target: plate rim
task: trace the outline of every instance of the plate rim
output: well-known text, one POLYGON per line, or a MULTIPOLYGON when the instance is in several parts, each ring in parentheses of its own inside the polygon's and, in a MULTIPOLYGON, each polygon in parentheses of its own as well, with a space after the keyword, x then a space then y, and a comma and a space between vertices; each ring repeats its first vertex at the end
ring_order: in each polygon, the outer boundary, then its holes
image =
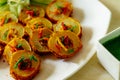
MULTIPOLYGON (((98 43, 95 43, 95 44, 92 49, 93 49, 93 53, 91 53, 91 55, 85 62, 82 66, 78 65, 80 66, 69 75, 66 76, 66 78, 62 78, 66 80, 67 79, 72 76, 76 73, 88 63, 91 58, 95 55, 97 50, 96 49, 96 44, 98 43)), ((106 8, 107 12, 108 12, 107 15, 109 14, 109 18, 107 24, 108 24, 107 27, 106 31, 104 35, 106 34, 110 24, 111 18, 112 13, 111 12, 109 8, 103 4, 100 0, 95 0, 100 4, 105 8, 106 8)))

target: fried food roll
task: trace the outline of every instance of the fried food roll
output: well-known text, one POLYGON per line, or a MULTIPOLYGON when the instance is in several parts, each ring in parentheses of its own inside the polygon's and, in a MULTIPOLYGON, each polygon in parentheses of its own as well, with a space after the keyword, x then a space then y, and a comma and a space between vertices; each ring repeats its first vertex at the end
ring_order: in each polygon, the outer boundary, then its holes
POLYGON ((24 50, 31 51, 31 48, 29 44, 25 39, 19 38, 15 38, 11 40, 5 47, 3 55, 4 55, 8 63, 10 64, 11 58, 13 53, 19 50, 24 50))
POLYGON ((52 23, 46 18, 36 17, 38 18, 34 18, 27 23, 27 27, 29 27, 33 29, 44 28, 44 27, 48 28, 52 30, 52 23))
POLYGON ((10 74, 17 80, 30 80, 37 75, 38 71, 39 73, 41 61, 39 56, 33 52, 28 51, 24 50, 20 50, 18 51, 13 53, 10 65, 10 74))
POLYGON ((57 22, 57 24, 55 24, 54 28, 53 26, 54 31, 58 31, 69 30, 75 33, 77 36, 81 37, 82 35, 82 28, 79 22, 76 20, 70 17, 67 17, 57 22))
POLYGON ((66 0, 54 0, 47 6, 46 11, 47 16, 52 22, 56 22, 61 19, 67 16, 70 16, 73 11, 73 8, 71 3, 66 0))
POLYGON ((12 13, 10 11, 6 11, 4 12, 0 12, 0 26, 4 26, 3 25, 8 23, 11 22, 18 22, 18 20, 16 16, 12 13))
POLYGON ((66 31, 62 31, 53 33, 52 35, 48 41, 48 46, 50 50, 54 53, 56 57, 60 58, 64 58, 62 59, 67 58, 71 57, 77 53, 78 53, 78 52, 82 47, 82 43, 79 38, 76 34, 68 30, 66 31))
POLYGON ((0 41, 7 44, 8 42, 12 40, 12 39, 16 37, 21 38, 23 37, 25 32, 24 28, 21 24, 13 22, 6 24, 2 27, 0 29, 0 41))
POLYGON ((47 18, 43 18, 37 17, 38 18, 34 18, 28 22, 25 28, 25 30, 30 37, 32 35, 32 31, 40 28, 47 28, 51 30, 53 29, 52 24, 47 18))
POLYGON ((51 34, 52 34, 52 31, 50 29, 46 28, 40 28, 42 29, 35 30, 34 29, 33 34, 29 41, 30 41, 31 47, 32 45, 33 50, 39 52, 40 54, 50 52, 48 48, 48 45, 47 44, 51 34))
POLYGON ((25 24, 30 20, 35 17, 44 17, 45 16, 45 12, 44 9, 39 6, 32 6, 34 5, 23 8, 21 12, 18 17, 19 21, 23 23, 24 24, 25 24))

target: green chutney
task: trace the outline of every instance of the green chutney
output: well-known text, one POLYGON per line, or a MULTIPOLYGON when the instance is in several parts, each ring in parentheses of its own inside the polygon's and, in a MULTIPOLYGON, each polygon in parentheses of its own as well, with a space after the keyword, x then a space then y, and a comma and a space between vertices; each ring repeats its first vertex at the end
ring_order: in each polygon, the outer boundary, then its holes
POLYGON ((103 43, 103 46, 110 52, 112 52, 110 53, 114 56, 120 61, 120 35, 116 37, 103 43))

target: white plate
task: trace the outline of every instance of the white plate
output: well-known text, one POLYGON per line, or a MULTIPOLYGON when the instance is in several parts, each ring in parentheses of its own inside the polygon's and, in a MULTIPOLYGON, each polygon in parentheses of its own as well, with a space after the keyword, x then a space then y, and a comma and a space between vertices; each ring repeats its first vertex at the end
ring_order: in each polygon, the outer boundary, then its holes
MULTIPOLYGON (((88 62, 95 52, 96 51, 95 46, 96 41, 102 37, 103 37, 106 32, 108 28, 111 14, 109 10, 102 4, 97 0, 70 0, 72 3, 74 7, 73 16, 79 20, 82 26, 83 34, 82 38, 83 46, 82 50, 76 55, 70 59, 66 60, 60 59, 56 59, 51 56, 46 56, 42 58, 42 63, 41 70, 38 75, 33 79, 36 80, 61 80, 65 79, 74 73, 78 70, 80 69, 88 62)), ((4 60, 0 60, 0 79, 5 80, 13 80, 9 73, 9 65, 5 62, 2 61, 4 60)))

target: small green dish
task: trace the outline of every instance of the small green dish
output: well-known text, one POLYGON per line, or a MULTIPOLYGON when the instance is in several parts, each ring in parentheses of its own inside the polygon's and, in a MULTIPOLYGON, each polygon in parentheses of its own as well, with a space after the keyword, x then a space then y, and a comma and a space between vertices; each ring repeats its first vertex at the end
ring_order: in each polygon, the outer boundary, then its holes
POLYGON ((97 56, 99 60, 105 69, 112 75, 115 80, 120 80, 120 27, 116 29, 106 35, 98 41, 97 48, 97 56))

